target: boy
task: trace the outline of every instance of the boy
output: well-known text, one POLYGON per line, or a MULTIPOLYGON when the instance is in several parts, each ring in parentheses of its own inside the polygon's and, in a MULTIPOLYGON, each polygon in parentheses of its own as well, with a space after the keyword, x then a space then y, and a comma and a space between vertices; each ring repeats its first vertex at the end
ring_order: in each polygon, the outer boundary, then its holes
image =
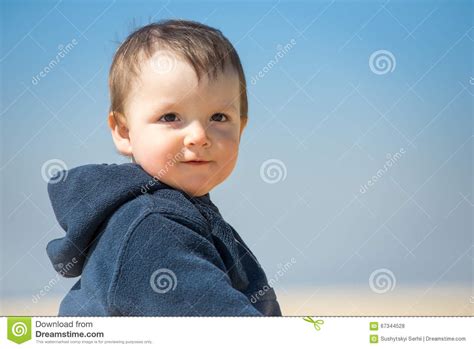
POLYGON ((199 316, 282 315, 274 291, 268 285, 265 273, 255 257, 234 229, 226 222, 210 199, 209 191, 222 182, 230 175, 236 163, 241 134, 247 122, 247 102, 245 78, 239 58, 231 43, 216 29, 191 21, 171 20, 145 26, 131 34, 116 52, 109 74, 111 105, 108 121, 116 148, 122 154, 131 158, 133 163, 118 165, 86 165, 58 174, 50 180, 48 190, 55 214, 67 236, 49 242, 47 252, 56 270, 66 277, 81 277, 61 303, 59 315, 87 316, 108 315, 199 316))

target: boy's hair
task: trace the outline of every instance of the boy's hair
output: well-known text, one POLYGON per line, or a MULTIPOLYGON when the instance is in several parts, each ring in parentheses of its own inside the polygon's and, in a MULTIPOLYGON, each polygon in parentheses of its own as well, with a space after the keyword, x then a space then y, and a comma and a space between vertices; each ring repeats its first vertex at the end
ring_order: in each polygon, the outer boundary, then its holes
POLYGON ((145 60, 152 57, 158 49, 169 50, 187 61, 194 69, 199 80, 203 74, 207 74, 210 80, 230 66, 238 73, 240 84, 240 117, 246 119, 248 115, 248 106, 245 77, 239 56, 231 43, 219 30, 197 22, 184 20, 166 20, 147 25, 131 33, 118 49, 114 57, 109 74, 109 85, 111 102, 110 109, 118 123, 115 112, 124 114, 124 106, 133 82, 139 76, 141 63, 145 60))

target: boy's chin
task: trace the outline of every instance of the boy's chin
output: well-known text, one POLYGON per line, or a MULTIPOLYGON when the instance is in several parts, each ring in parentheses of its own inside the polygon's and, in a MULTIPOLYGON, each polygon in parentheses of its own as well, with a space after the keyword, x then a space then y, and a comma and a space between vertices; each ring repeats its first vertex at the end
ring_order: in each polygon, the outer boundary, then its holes
POLYGON ((166 184, 174 188, 184 192, 192 197, 198 197, 203 196, 207 194, 215 187, 220 183, 215 182, 215 178, 209 177, 209 175, 194 174, 192 175, 183 176, 180 178, 177 176, 166 177, 166 176, 159 179, 166 184))
POLYGON ((164 178, 159 179, 166 184, 173 188, 181 191, 192 197, 197 197, 202 196, 206 194, 211 190, 211 186, 203 180, 204 181, 193 180, 191 184, 189 180, 185 183, 181 183, 175 180, 168 180, 164 178))
POLYGON ((190 196, 193 197, 199 197, 207 194, 210 190, 209 188, 201 186, 200 187, 196 186, 197 187, 193 187, 185 186, 187 187, 180 189, 185 192, 190 196))

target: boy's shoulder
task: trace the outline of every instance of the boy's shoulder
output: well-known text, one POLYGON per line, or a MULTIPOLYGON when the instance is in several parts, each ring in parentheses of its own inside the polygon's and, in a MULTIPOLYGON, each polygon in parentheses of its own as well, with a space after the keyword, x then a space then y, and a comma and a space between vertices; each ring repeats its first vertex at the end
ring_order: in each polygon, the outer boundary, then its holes
POLYGON ((60 172, 52 177, 48 185, 48 191, 53 209, 59 224, 66 231, 66 236, 50 241, 47 247, 48 254, 55 268, 58 272, 62 271, 63 266, 74 260, 74 267, 67 270, 66 276, 74 277, 80 275, 89 251, 100 239, 110 242, 107 248, 117 250, 117 246, 133 227, 134 223, 138 223, 148 216, 168 216, 191 228, 200 234, 206 234, 208 223, 199 210, 197 206, 208 198, 191 198, 184 193, 171 187, 149 175, 138 164, 92 164, 81 166, 60 172))

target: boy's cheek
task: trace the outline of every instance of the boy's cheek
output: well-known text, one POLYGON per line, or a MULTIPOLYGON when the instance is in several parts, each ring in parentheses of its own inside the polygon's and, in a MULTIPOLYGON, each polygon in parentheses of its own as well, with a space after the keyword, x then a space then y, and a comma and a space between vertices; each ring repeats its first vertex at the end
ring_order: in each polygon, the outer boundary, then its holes
POLYGON ((224 148, 230 153, 238 153, 240 143, 238 135, 235 136, 235 137, 228 139, 225 140, 224 145, 225 143, 224 148))
POLYGON ((238 130, 232 129, 229 129, 225 130, 217 130, 213 133, 211 137, 212 143, 216 145, 219 144, 219 148, 224 149, 226 148, 230 150, 231 149, 238 148, 240 142, 239 139, 239 134, 238 130))
POLYGON ((140 151, 143 155, 142 157, 149 162, 156 164, 164 164, 167 160, 171 158, 176 157, 176 153, 180 150, 173 149, 168 143, 158 140, 145 140, 140 147, 140 151))
POLYGON ((240 130, 237 126, 238 125, 232 125, 232 126, 217 128, 212 129, 212 132, 215 137, 225 140, 238 140, 239 136, 240 130))

